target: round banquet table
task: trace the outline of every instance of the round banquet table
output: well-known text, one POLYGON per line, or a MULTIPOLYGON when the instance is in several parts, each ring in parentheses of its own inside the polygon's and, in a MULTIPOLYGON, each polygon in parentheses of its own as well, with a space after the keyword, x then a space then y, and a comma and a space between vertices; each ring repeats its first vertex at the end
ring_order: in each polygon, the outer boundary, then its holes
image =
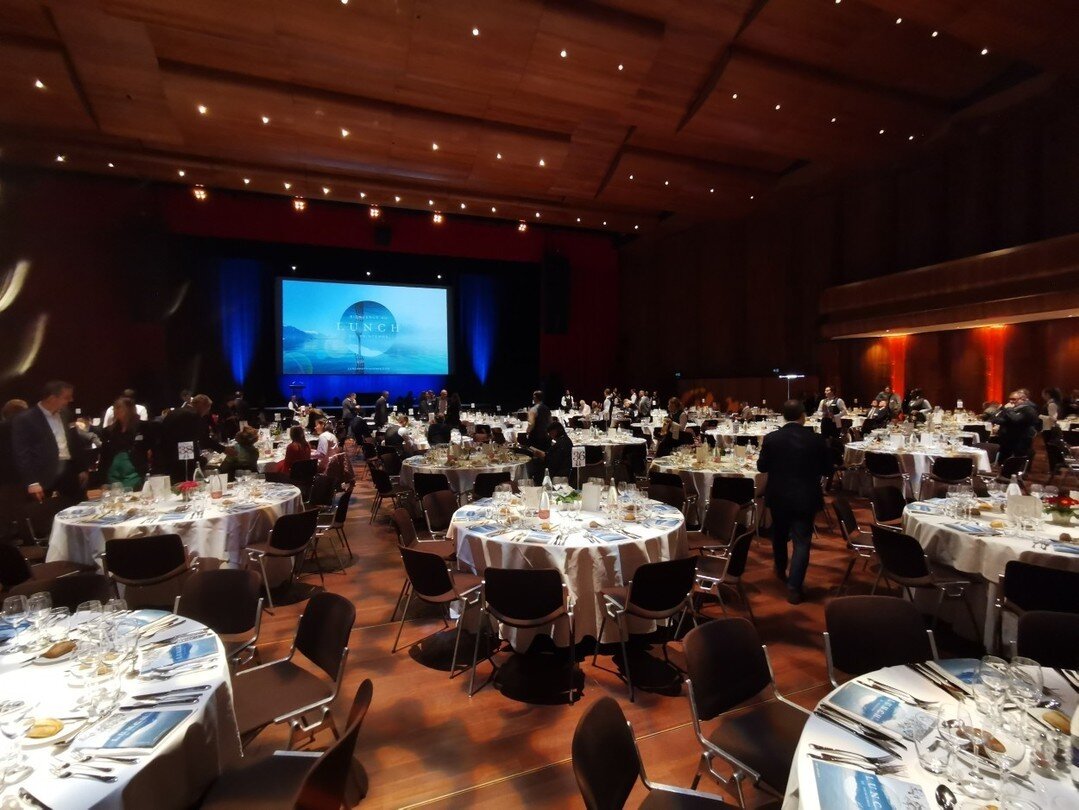
POLYGON ((713 437, 721 446, 728 447, 735 443, 737 436, 746 436, 754 438, 758 445, 764 436, 779 428, 771 422, 753 422, 746 425, 741 426, 738 433, 734 433, 729 424, 724 425, 705 431, 706 435, 713 437))
MULTIPOLYGON (((814 714, 809 717, 801 735, 789 776, 782 810, 856 810, 860 807, 888 807, 936 810, 938 803, 935 796, 938 785, 946 783, 957 798, 956 810, 997 804, 996 797, 990 800, 969 799, 945 774, 931 774, 920 766, 914 744, 907 738, 901 760, 903 772, 877 778, 867 771, 849 766, 823 762, 811 755, 811 744, 869 756, 883 756, 885 752, 858 736, 814 714), (868 802, 860 806, 854 798, 856 793, 868 802)), ((920 699, 954 705, 956 700, 908 667, 898 666, 881 669, 842 685, 820 701, 834 706, 838 701, 866 710, 884 710, 896 705, 889 696, 864 686, 864 681, 873 680, 920 699)), ((1048 810, 1079 807, 1079 794, 1068 775, 1050 779, 1031 768, 1029 752, 1013 772, 1030 780, 1025 786, 1021 781, 1018 797, 1048 810)), ((1079 695, 1056 670, 1046 667, 1042 669, 1046 690, 1063 703, 1061 711, 1070 717, 1079 695)), ((977 659, 953 659, 929 664, 960 672, 977 666, 977 659)), ((983 771, 987 780, 995 787, 997 768, 992 766, 983 771)), ((897 710, 904 713, 917 711, 901 702, 897 710)), ((973 700, 966 700, 974 715, 973 700)))
POLYGON ((423 456, 417 455, 405 459, 402 463, 400 479, 403 485, 411 487, 414 473, 445 474, 452 490, 457 494, 472 491, 477 476, 482 473, 490 473, 509 472, 512 481, 525 474, 525 466, 530 459, 525 456, 520 456, 520 461, 500 462, 491 463, 477 458, 449 466, 444 463, 433 463, 423 456))
POLYGON ((651 469, 678 474, 686 485, 687 491, 691 485, 697 493, 698 525, 703 525, 711 495, 713 482, 716 477, 744 477, 754 480, 756 498, 762 494, 767 481, 767 473, 761 473, 756 470, 756 461, 737 460, 727 457, 718 462, 710 458, 705 462, 699 464, 691 457, 673 455, 654 459, 651 469))
POLYGON ((179 495, 171 495, 167 500, 147 506, 132 501, 121 514, 98 515, 98 504, 92 502, 78 505, 59 512, 54 520, 50 537, 47 560, 67 560, 88 564, 97 564, 95 556, 104 551, 106 540, 120 538, 125 539, 172 533, 179 535, 189 550, 200 557, 215 558, 240 566, 244 549, 249 543, 262 541, 279 516, 300 511, 304 507, 298 487, 285 484, 264 484, 262 496, 233 495, 234 490, 219 500, 206 500, 205 505, 197 502, 183 503, 179 495))
MULTIPOLYGON (((897 456, 904 471, 908 474, 913 493, 917 497, 920 493, 921 479, 930 472, 932 460, 939 457, 970 456, 974 458, 974 472, 990 472, 992 468, 986 451, 979 448, 964 446, 954 448, 943 446, 923 446, 911 448, 892 446, 886 443, 878 445, 873 442, 847 442, 844 452, 844 464, 848 469, 863 464, 866 452, 878 452, 897 456)), ((864 492, 868 491, 870 476, 864 472, 857 476, 847 476, 844 481, 844 485, 864 492)))
MULTIPOLYGON (((1045 523, 1035 532, 1024 532, 1024 538, 1017 537, 1012 529, 992 529, 990 522, 1006 519, 1001 509, 1003 501, 983 499, 981 503, 989 503, 994 507, 973 518, 959 519, 945 516, 941 498, 930 501, 910 504, 904 509, 903 530, 918 540, 931 560, 951 567, 972 577, 979 586, 984 582, 984 600, 972 595, 975 615, 984 614, 983 643, 989 650, 995 647, 994 628, 998 612, 995 607, 999 577, 1004 573, 1006 564, 1013 560, 1079 572, 1079 544, 1059 542, 1060 533, 1068 531, 1074 536, 1079 536, 1079 528, 1074 521, 1070 529, 1045 523)), ((961 623, 970 623, 957 613, 955 618, 961 623)))
MULTIPOLYGON (((149 709, 163 713, 175 711, 187 714, 151 749, 115 749, 113 753, 138 755, 135 764, 96 760, 94 766, 112 768, 117 781, 110 783, 83 777, 58 778, 50 774, 50 767, 64 751, 81 749, 90 754, 100 751, 79 740, 95 730, 92 724, 77 732, 67 748, 43 742, 24 749, 31 772, 19 781, 1 786, 0 797, 17 797, 21 788, 53 810, 144 808, 164 809, 194 807, 201 793, 224 770, 235 765, 242 755, 234 712, 229 671, 223 646, 218 637, 208 634, 210 652, 203 668, 162 678, 120 677, 121 707, 100 722, 109 725, 120 715, 133 718, 149 709), (193 703, 128 710, 133 695, 144 695, 195 686, 204 686, 193 703)), ((35 718, 86 715, 76 704, 81 692, 67 674, 78 665, 75 656, 46 666, 28 663, 29 654, 17 652, 2 654, 6 647, 0 647, 0 691, 6 699, 23 699, 36 704, 35 718)), ((150 643, 206 629, 191 619, 180 619, 177 624, 145 637, 150 643)), ((135 611, 128 618, 143 626, 166 614, 159 611, 135 611)), ((79 640, 79 627, 90 615, 80 612, 67 620, 73 640, 79 640)), ((80 721, 64 719, 70 726, 80 721)))
POLYGON ((604 460, 608 467, 620 459, 625 447, 633 445, 646 445, 645 438, 634 436, 627 431, 617 430, 609 433, 605 431, 592 435, 590 430, 566 430, 574 446, 601 447, 604 453, 604 460))
MULTIPOLYGON (((602 617, 598 592, 605 587, 623 585, 630 581, 639 566, 646 563, 682 558, 689 555, 684 517, 678 510, 654 501, 649 502, 650 514, 644 521, 627 523, 621 530, 612 527, 606 514, 582 511, 579 522, 573 512, 551 510, 551 531, 542 531, 536 518, 526 519, 538 527, 527 529, 518 524, 508 527, 496 524, 498 509, 492 499, 480 499, 454 513, 447 537, 456 541, 459 564, 480 575, 488 566, 506 568, 557 568, 567 586, 574 609, 575 640, 597 636, 602 617), (601 523, 602 527, 588 528, 592 522, 601 523)), ((655 624, 629 617, 630 632, 641 633, 653 631, 655 624)), ((533 635, 519 632, 509 640, 518 648, 526 648, 533 635)), ((617 626, 609 621, 605 641, 617 641, 617 626)), ((556 637, 555 642, 564 646, 568 639, 556 637)), ((518 512, 515 506, 509 509, 514 515, 518 512)))

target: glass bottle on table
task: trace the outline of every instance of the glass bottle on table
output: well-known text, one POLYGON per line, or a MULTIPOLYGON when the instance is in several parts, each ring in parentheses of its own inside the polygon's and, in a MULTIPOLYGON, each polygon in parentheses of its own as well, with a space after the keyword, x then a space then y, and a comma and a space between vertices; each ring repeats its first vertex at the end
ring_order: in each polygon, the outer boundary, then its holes
POLYGON ((548 490, 545 487, 541 493, 540 493, 539 506, 537 513, 537 517, 542 520, 548 520, 550 517, 550 495, 548 490))

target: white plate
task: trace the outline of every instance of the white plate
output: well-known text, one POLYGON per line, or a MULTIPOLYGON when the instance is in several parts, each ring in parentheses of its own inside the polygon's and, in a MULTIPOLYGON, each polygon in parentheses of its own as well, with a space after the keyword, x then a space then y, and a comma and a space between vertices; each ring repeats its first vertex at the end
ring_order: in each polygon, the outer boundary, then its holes
POLYGON ((67 720, 59 721, 63 723, 63 728, 56 734, 46 738, 34 739, 27 737, 22 738, 22 744, 24 748, 32 748, 50 746, 66 740, 72 737, 84 728, 88 721, 82 718, 77 720, 67 720))
POLYGON ((44 658, 41 654, 30 660, 34 665, 47 666, 52 665, 70 660, 75 654, 78 648, 77 645, 63 655, 50 659, 44 658))

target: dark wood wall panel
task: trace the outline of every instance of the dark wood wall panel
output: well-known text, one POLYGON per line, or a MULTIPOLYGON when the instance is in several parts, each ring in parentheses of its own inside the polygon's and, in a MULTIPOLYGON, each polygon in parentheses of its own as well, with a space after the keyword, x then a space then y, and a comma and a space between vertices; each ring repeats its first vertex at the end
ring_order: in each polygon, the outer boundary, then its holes
MULTIPOLYGON (((819 295, 828 287, 1079 232, 1079 95, 1065 88, 1050 96, 997 117, 957 123, 949 135, 930 146, 913 145, 909 161, 828 184, 823 183, 738 222, 705 224, 632 241, 621 248, 621 340, 617 378, 655 387, 670 384, 676 371, 696 378, 769 376, 775 367, 819 375, 867 398, 876 392, 886 360, 882 352, 865 349, 872 341, 822 341, 819 295), (668 330, 679 338, 668 343, 668 330)), ((966 395, 981 400, 985 383, 985 357, 976 329, 946 337, 934 333, 910 338, 906 384, 924 386, 944 403, 966 395)), ((1005 384, 1079 386, 1079 341, 1072 323, 1010 326, 1005 346, 1005 384)))

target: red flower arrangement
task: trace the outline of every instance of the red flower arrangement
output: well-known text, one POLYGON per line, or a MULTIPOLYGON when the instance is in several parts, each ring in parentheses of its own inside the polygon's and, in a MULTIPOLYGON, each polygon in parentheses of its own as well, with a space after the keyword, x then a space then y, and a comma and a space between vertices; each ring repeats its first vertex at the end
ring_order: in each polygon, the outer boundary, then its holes
POLYGON ((1067 496, 1060 495, 1045 498, 1043 501, 1045 511, 1049 513, 1054 513, 1062 515, 1072 515, 1076 507, 1079 506, 1079 500, 1074 499, 1067 496))

